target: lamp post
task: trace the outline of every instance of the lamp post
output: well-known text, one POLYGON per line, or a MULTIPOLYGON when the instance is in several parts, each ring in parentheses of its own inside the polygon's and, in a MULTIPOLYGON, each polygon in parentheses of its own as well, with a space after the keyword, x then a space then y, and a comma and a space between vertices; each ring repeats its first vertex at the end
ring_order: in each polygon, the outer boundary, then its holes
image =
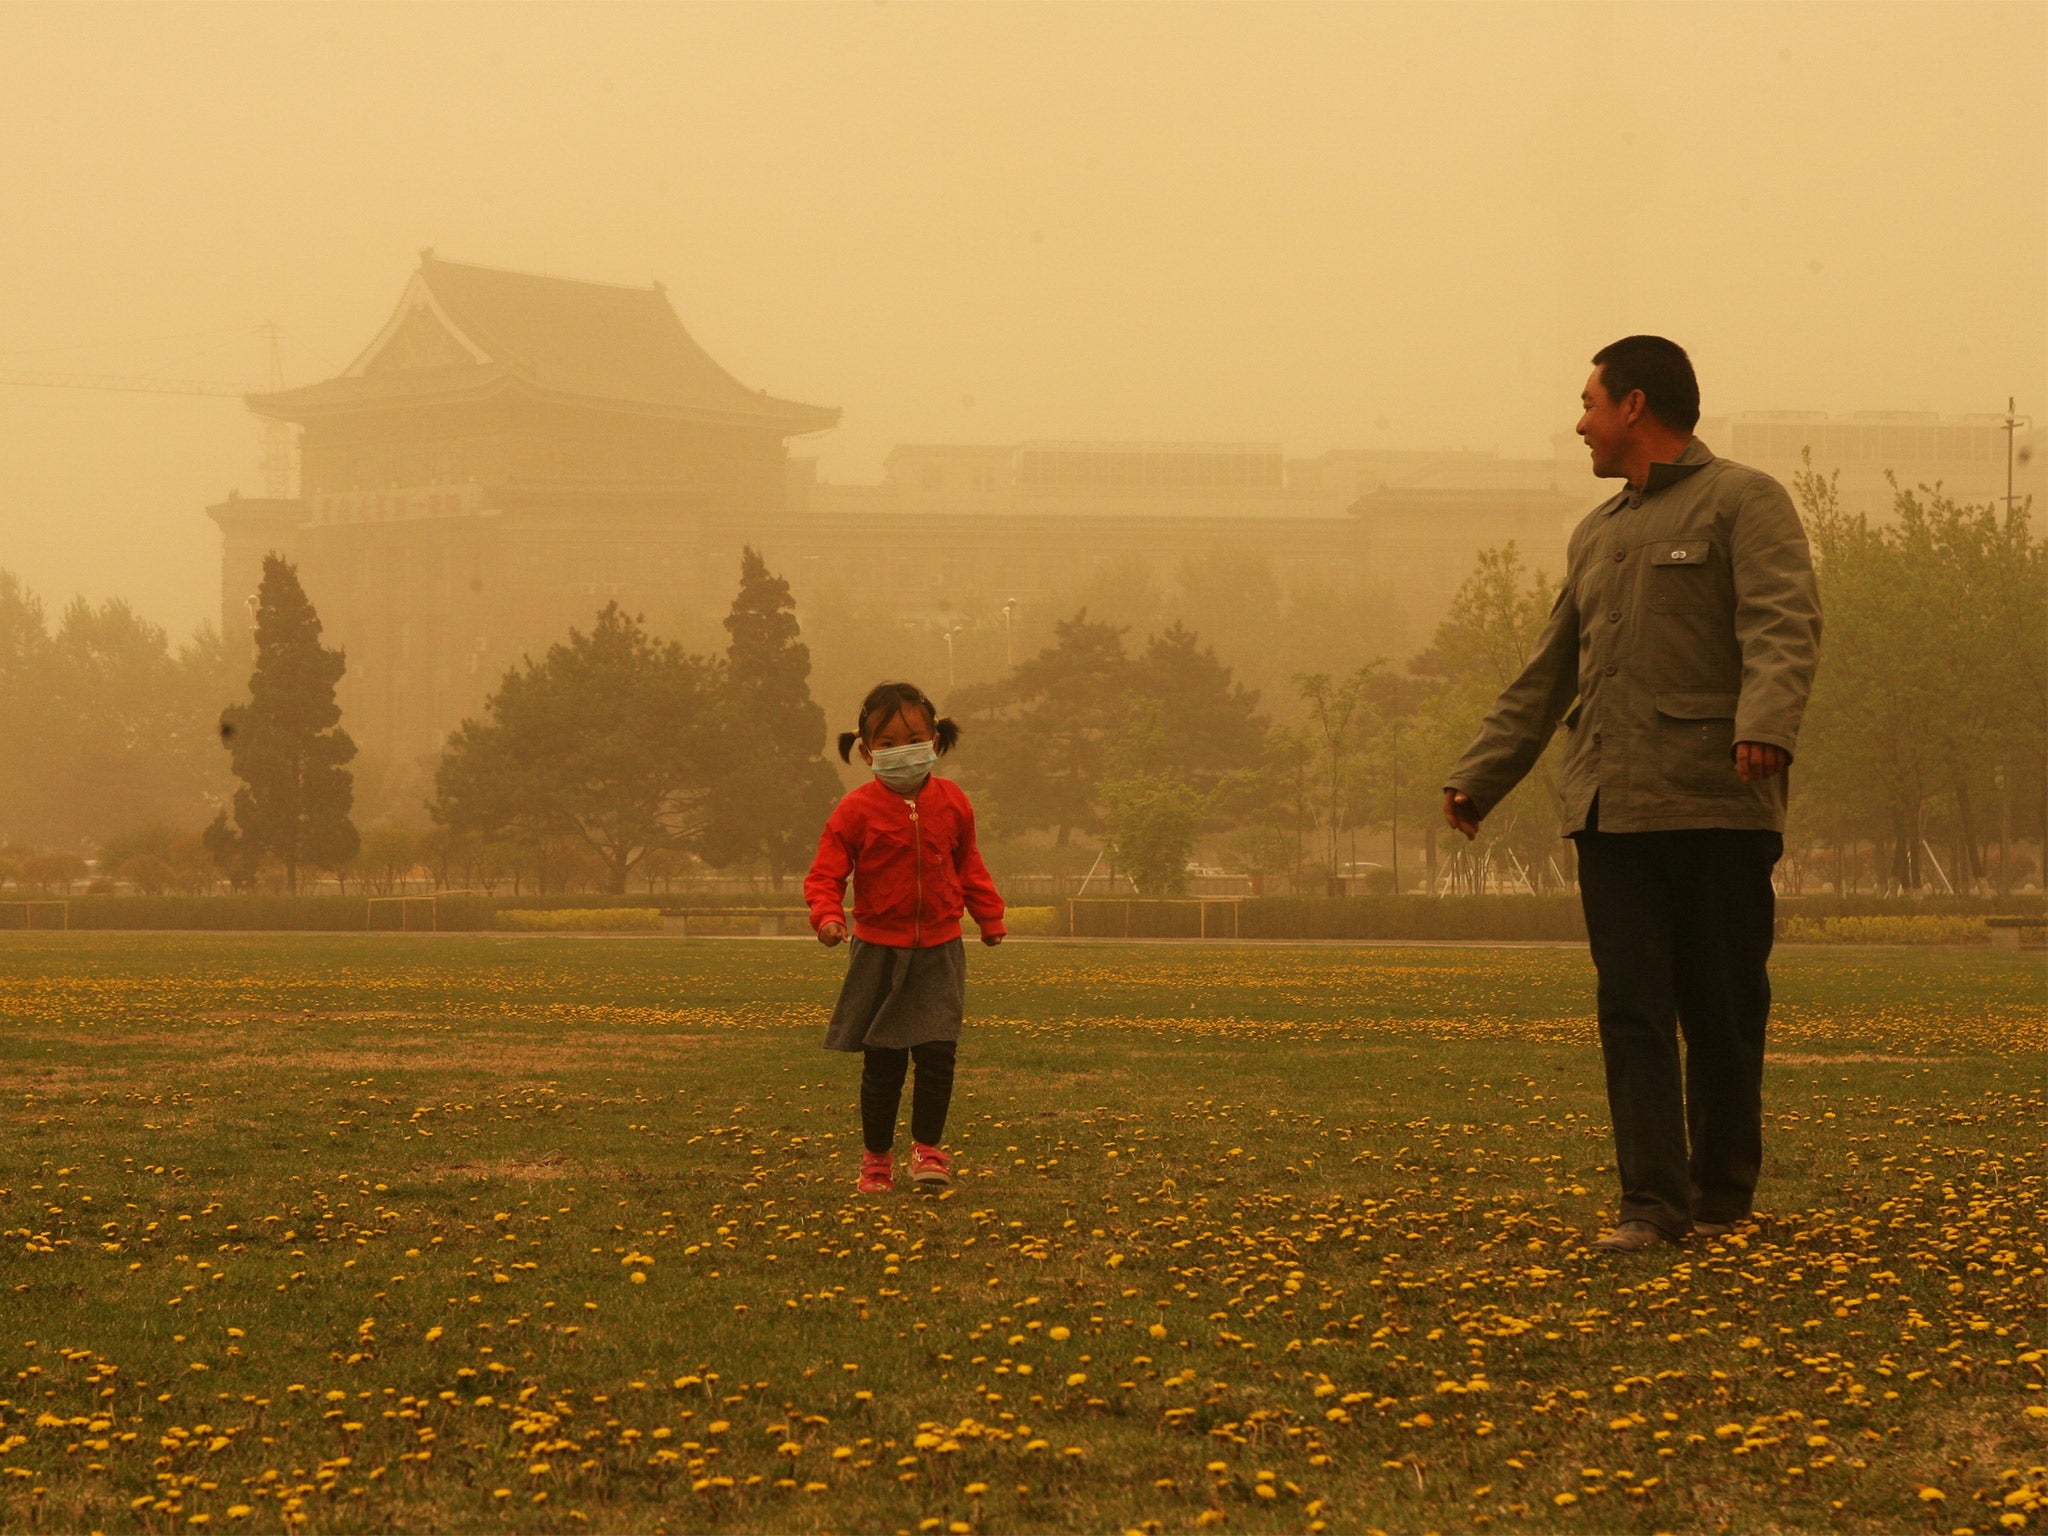
POLYGON ((1013 613, 1015 606, 1015 598, 1005 601, 1002 609, 1005 625, 1005 644, 1006 668, 1014 670, 1013 619, 1013 613))
POLYGON ((2012 513, 2016 498, 2014 492, 2014 454, 2017 433, 2031 428, 2033 419, 2016 414, 2016 397, 2009 396, 2007 414, 2001 423, 2001 428, 2007 437, 2007 488, 2004 500, 2008 517, 2012 513))
POLYGON ((2000 859, 1998 884, 1999 894, 2010 894, 2012 888, 2011 869, 2010 801, 2005 767, 2001 764, 1995 768, 1994 781, 2000 797, 2000 859))
POLYGON ((957 686, 954 638, 959 626, 947 628, 943 633, 948 655, 948 678, 949 692, 957 686))

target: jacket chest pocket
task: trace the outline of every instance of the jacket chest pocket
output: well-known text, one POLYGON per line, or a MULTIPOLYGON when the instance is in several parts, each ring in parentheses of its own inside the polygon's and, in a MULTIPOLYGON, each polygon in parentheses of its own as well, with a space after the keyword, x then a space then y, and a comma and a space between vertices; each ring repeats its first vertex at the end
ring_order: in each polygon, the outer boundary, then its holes
POLYGON ((862 842, 862 861, 878 865, 909 865, 915 857, 915 836, 912 828, 891 826, 870 826, 862 842))
POLYGON ((957 829, 934 818, 926 824, 923 834, 923 853, 927 868, 942 888, 950 888, 955 882, 953 856, 957 840, 957 829))
POLYGON ((1702 539, 1661 541, 1647 546, 1646 582, 1649 612, 1654 613, 1710 612, 1715 606, 1717 578, 1715 573, 1712 542, 1702 539))

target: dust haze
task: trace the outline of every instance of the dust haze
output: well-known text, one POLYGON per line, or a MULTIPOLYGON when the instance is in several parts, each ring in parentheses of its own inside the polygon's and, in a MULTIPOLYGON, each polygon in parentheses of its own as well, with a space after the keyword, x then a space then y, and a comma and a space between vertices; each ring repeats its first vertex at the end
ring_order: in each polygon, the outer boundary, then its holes
POLYGON ((1571 528, 1605 495, 1573 430, 1593 350, 1628 333, 1677 338, 1700 373, 1705 444, 1785 482, 1805 514, 1833 639, 1801 750, 1789 888, 2008 892, 2036 881, 2048 818, 2048 550, 2029 520, 2047 462, 2048 9, 2038 5, 13 6, 0 11, 7 235, 0 307, 0 885, 142 890, 271 884, 521 886, 783 879, 850 773, 817 753, 879 678, 911 678, 969 727, 958 766, 1005 876, 1086 881, 1117 852, 1137 890, 1551 889, 1573 880, 1553 782, 1511 797, 1471 859, 1439 859, 1440 780, 1543 627, 1571 528), (592 625, 667 681, 661 739, 697 736, 662 825, 596 855, 516 821, 552 801, 479 791, 508 678, 592 625), (275 636, 323 634, 315 714, 337 716, 325 841, 271 860, 226 822, 261 753, 221 751, 220 716, 249 693, 266 613, 275 636), (732 769, 770 735, 794 756, 782 799, 732 769), (733 718, 772 695, 778 724, 733 718))
MULTIPOLYGON (((922 6, 897 4, 763 7, 7 7, 0 15, 8 220, 2 369, 268 383, 264 322, 277 323, 288 384, 335 375, 383 321, 421 246, 481 264, 635 285, 661 280, 696 339, 750 386, 843 408, 842 424, 811 447, 827 480, 873 481, 894 444, 1074 439, 1277 442, 1290 455, 1388 447, 1549 454, 1595 346, 1631 330, 1673 334, 1697 359, 1711 415, 1746 410, 1983 412, 2040 392, 2048 349, 2040 268, 2044 229, 2043 68, 2048 12, 2035 5, 922 6)), ((234 399, 10 387, 0 394, 0 561, 48 598, 123 596, 178 634, 217 612, 218 533, 198 511, 233 488, 259 494, 255 425, 234 399)))

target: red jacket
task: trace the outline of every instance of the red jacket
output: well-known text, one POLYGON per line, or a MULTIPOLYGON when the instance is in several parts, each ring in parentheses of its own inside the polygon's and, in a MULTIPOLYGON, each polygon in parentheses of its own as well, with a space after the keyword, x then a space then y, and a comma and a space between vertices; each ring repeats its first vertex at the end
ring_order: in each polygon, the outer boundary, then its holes
POLYGON ((1004 934, 1004 906, 976 846, 974 815, 965 793, 952 781, 930 775, 911 801, 874 779, 847 794, 829 818, 804 888, 814 930, 831 921, 844 922, 844 895, 849 874, 855 881, 854 935, 867 942, 897 947, 929 948, 952 942, 960 936, 963 902, 984 934, 1004 934))

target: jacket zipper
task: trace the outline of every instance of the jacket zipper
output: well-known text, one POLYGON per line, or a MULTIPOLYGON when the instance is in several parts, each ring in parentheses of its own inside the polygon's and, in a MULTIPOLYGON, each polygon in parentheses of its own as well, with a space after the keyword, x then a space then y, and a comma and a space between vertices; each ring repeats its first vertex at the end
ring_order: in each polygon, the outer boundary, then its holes
POLYGON ((920 947, 922 911, 922 836, 921 823, 915 799, 908 799, 909 817, 913 825, 915 869, 915 899, 913 925, 913 949, 920 947))

